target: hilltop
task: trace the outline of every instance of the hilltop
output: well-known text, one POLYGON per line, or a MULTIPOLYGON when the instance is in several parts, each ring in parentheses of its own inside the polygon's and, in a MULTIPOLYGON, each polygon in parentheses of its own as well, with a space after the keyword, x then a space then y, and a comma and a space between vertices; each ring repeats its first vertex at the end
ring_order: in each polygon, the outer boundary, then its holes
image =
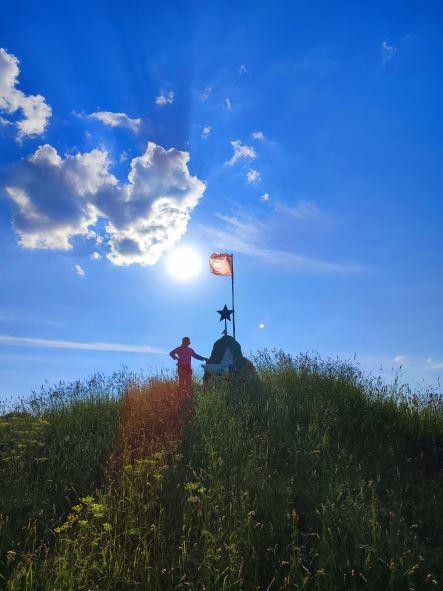
POLYGON ((434 392, 413 395, 409 390, 368 379, 352 364, 303 356, 293 358, 282 353, 262 354, 256 359, 257 374, 242 380, 220 379, 205 387, 196 383, 193 399, 181 397, 171 379, 143 378, 122 372, 109 379, 100 376, 40 392, 0 418, 0 564, 3 588, 10 590, 88 590, 179 589, 268 590, 287 589, 328 590, 340 589, 405 590, 439 589, 443 584, 443 529, 439 520, 443 503, 443 398, 434 392))

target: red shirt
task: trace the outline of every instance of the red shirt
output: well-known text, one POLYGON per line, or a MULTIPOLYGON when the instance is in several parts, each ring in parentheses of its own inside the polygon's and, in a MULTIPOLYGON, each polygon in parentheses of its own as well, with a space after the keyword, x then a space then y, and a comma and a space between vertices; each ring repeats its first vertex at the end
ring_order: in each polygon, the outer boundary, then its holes
POLYGON ((171 351, 170 355, 176 355, 178 358, 178 365, 184 365, 191 366, 191 357, 196 357, 196 354, 194 350, 188 346, 184 346, 182 345, 171 351))

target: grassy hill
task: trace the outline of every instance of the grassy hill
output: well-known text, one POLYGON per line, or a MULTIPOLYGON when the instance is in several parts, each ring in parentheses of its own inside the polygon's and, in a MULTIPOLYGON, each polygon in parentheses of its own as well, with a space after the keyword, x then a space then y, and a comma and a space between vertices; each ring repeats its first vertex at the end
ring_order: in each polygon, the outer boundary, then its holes
POLYGON ((443 466, 443 399, 435 393, 415 395, 401 388, 366 379, 355 367, 344 363, 281 354, 262 354, 257 361, 257 375, 246 382, 222 380, 206 388, 196 384, 193 400, 183 399, 169 379, 142 379, 122 372, 108 380, 101 377, 44 391, 0 418, 0 569, 3 588, 10 590, 126 590, 147 589, 268 590, 287 589, 332 590, 363 589, 421 590, 443 588, 442 470, 443 466))

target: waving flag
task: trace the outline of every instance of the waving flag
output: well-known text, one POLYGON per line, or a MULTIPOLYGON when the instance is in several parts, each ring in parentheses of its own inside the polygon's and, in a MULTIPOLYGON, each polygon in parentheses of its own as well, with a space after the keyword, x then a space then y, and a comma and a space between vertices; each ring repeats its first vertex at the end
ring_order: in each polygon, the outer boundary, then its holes
POLYGON ((225 253, 212 253, 209 259, 210 270, 213 274, 221 276, 230 276, 231 278, 232 304, 233 320, 233 336, 235 341, 235 318, 234 295, 234 265, 233 254, 225 253))
POLYGON ((210 270, 214 275, 229 276, 233 276, 233 255, 226 253, 214 253, 210 255, 209 262, 210 270))

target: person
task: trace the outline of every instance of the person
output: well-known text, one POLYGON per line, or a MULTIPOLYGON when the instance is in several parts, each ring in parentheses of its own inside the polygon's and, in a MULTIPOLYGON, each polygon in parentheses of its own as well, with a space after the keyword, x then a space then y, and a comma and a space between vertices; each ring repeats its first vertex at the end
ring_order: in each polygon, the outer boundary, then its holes
POLYGON ((170 357, 177 361, 179 386, 180 392, 191 394, 192 392, 192 379, 191 358, 203 361, 208 361, 208 358, 198 355, 190 346, 191 342, 189 337, 183 337, 181 345, 170 352, 170 357))

